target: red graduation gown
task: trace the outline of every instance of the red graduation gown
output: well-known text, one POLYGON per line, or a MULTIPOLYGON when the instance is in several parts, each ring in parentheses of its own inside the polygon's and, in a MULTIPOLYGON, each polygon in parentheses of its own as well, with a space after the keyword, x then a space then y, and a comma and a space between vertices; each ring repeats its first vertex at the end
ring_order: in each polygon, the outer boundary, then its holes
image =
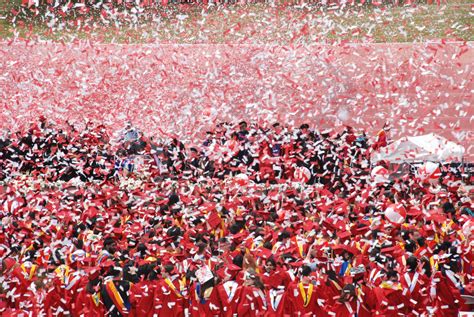
POLYGON ((299 282, 291 283, 288 288, 289 292, 289 296, 291 304, 291 311, 292 315, 297 316, 327 316, 323 306, 321 306, 317 299, 323 299, 319 296, 320 292, 317 285, 310 284, 299 282))
MULTIPOLYGON (((8 272, 4 272, 5 278, 9 290, 17 290, 13 293, 10 293, 5 299, 5 307, 11 308, 7 310, 14 314, 21 311, 20 305, 24 311, 30 312, 34 315, 38 315, 37 294, 33 293, 29 288, 32 281, 24 276, 22 270, 19 266, 15 266, 12 270, 8 272)), ((2 316, 7 313, 2 312, 2 316)))
POLYGON ((329 311, 333 317, 353 317, 358 316, 356 317, 365 316, 373 316, 363 308, 362 307, 360 302, 359 302, 355 299, 351 300, 353 301, 342 303, 338 301, 329 309, 329 311))
POLYGON ((190 305, 189 312, 191 317, 216 317, 221 316, 222 306, 219 297, 218 292, 215 287, 210 289, 208 289, 204 292, 205 298, 201 299, 196 289, 197 284, 193 284, 191 288, 190 293, 190 305))
POLYGON ((397 317, 401 315, 407 316, 410 312, 410 307, 408 297, 404 293, 402 289, 399 289, 395 286, 391 287, 385 286, 385 283, 381 283, 381 285, 373 290, 376 297, 377 303, 376 309, 378 314, 387 317, 397 317))
POLYGON ((266 273, 261 274, 261 277, 262 281, 267 289, 276 288, 280 287, 278 286, 283 286, 287 287, 291 281, 290 277, 286 271, 278 269, 276 269, 276 270, 269 273, 264 272, 266 273))
POLYGON ((61 288, 61 282, 56 280, 53 282, 55 286, 48 290, 44 303, 45 310, 47 316, 56 316, 61 317, 71 313, 67 306, 66 293, 64 289, 65 288, 61 288))
POLYGON ((321 280, 321 282, 318 288, 318 297, 325 300, 325 306, 329 307, 333 306, 336 302, 336 301, 340 296, 342 288, 341 283, 342 282, 336 281, 335 281, 327 277, 326 278, 325 280, 321 280))
POLYGON ((231 317, 238 312, 238 308, 240 304, 241 300, 242 290, 243 289, 241 285, 235 281, 227 281, 227 282, 217 285, 216 288, 222 307, 222 317, 231 317))
POLYGON ((172 283, 174 286, 174 288, 166 283, 166 280, 162 279, 164 280, 159 281, 158 286, 154 289, 157 300, 162 304, 161 311, 162 316, 168 316, 179 317, 184 316, 184 311, 186 303, 186 298, 180 292, 180 288, 181 288, 179 279, 175 279, 172 283))
POLYGON ((420 314, 426 310, 426 306, 428 302, 428 284, 429 282, 426 276, 417 272, 406 272, 401 275, 400 281, 405 292, 409 299, 409 304, 411 309, 414 310, 420 314))
POLYGON ((156 289, 159 285, 158 281, 151 281, 145 280, 132 285, 130 292, 130 302, 132 306, 132 311, 134 316, 152 316, 155 314, 159 314, 161 310, 162 303, 160 302, 161 298, 158 296, 154 296, 156 293, 156 289))
POLYGON ((361 284, 357 285, 357 300, 359 301, 360 305, 358 317, 370 317, 372 316, 372 312, 375 311, 377 303, 376 300, 373 290, 373 289, 368 286, 364 284, 361 284))
POLYGON ((443 276, 441 272, 436 272, 432 279, 434 279, 431 287, 435 287, 434 294, 434 298, 430 304, 431 307, 432 305, 435 309, 434 314, 435 317, 453 317, 458 316, 459 310, 462 310, 462 303, 464 302, 459 291, 446 276, 443 276))
POLYGON ((100 292, 95 293, 91 295, 85 288, 80 292, 79 292, 75 301, 75 309, 74 316, 83 317, 100 317, 105 315, 105 308, 101 298, 100 292))
POLYGON ((290 304, 287 290, 281 289, 271 289, 266 292, 267 309, 264 315, 266 317, 289 317, 291 313, 290 308, 290 304))
POLYGON ((263 316, 267 310, 267 303, 265 293, 261 290, 253 286, 243 286, 242 293, 241 301, 239 305, 238 312, 238 317, 250 317, 263 316))

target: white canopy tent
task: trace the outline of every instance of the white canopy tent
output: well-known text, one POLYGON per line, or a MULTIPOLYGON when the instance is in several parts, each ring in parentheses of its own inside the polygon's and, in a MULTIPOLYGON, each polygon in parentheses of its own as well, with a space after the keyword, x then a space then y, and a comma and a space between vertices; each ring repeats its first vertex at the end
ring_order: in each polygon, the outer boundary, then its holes
POLYGON ((424 161, 441 162, 462 162, 465 151, 464 147, 435 134, 426 134, 428 135, 404 137, 381 149, 377 152, 373 153, 372 158, 372 164, 382 160, 392 163, 408 163, 424 161))

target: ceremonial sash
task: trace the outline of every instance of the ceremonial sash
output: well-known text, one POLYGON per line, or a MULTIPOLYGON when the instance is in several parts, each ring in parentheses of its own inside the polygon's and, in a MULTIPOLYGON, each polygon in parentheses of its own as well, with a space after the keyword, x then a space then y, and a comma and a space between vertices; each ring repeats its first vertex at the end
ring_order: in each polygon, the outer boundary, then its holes
POLYGON ((130 221, 130 217, 128 214, 127 216, 122 216, 121 218, 121 222, 123 226, 129 219, 130 221))
POLYGON ((299 254, 302 258, 303 256, 303 245, 300 244, 296 236, 294 237, 294 241, 297 247, 298 247, 299 254))
POLYGON ((102 253, 99 257, 97 261, 97 264, 101 264, 101 262, 105 259, 103 258, 108 258, 109 254, 108 252, 106 253, 107 252, 102 252, 102 253))
POLYGON ((55 271, 54 271, 61 280, 64 285, 66 283, 66 279, 69 275, 70 271, 69 267, 66 265, 62 265, 57 268, 56 267, 55 271))
POLYGON ((402 290, 401 284, 399 283, 393 284, 395 283, 389 283, 386 281, 385 281, 380 284, 380 286, 381 288, 386 289, 398 290, 402 290))
POLYGON ((184 287, 185 282, 185 278, 184 276, 183 281, 179 281, 180 286, 180 290, 178 291, 175 286, 173 282, 168 278, 165 279, 165 283, 169 286, 169 288, 173 290, 175 294, 179 297, 182 297, 182 291, 184 287))
POLYGON ((69 276, 65 277, 64 283, 66 291, 72 289, 75 284, 81 279, 81 276, 79 275, 75 276, 74 276, 72 280, 69 281, 69 276))
POLYGON ((277 242, 277 244, 276 242, 272 249, 272 253, 273 253, 275 254, 278 250, 281 245, 281 242, 277 242))
MULTIPOLYGON (((257 295, 261 297, 263 305, 265 310, 266 310, 267 304, 266 298, 265 295, 262 290, 258 289, 257 291, 257 295)), ((254 294, 255 296, 255 292, 254 290, 254 294)))
POLYGON ((22 264, 21 267, 22 271, 27 275, 28 275, 28 279, 31 280, 33 277, 36 271, 37 267, 37 265, 33 264, 32 265, 29 270, 29 272, 27 272, 27 270, 24 264, 22 264))
POLYGON ((225 290, 228 297, 229 303, 234 298, 236 291, 238 287, 238 283, 234 282, 236 281, 231 281, 223 284, 223 286, 225 290), (232 285, 229 285, 230 284, 232 285))
POLYGON ((339 292, 340 290, 341 292, 342 288, 337 282, 332 279, 330 279, 330 280, 339 292))
POLYGON ((122 315, 126 316, 129 312, 130 305, 129 303, 124 301, 117 289, 113 281, 110 281, 105 284, 107 293, 116 307, 122 315))
POLYGON ((455 286, 457 289, 462 290, 463 288, 461 282, 459 281, 451 270, 447 270, 446 273, 446 275, 449 279, 455 286))
POLYGON ((341 267, 339 274, 339 276, 344 276, 349 269, 350 271, 351 266, 349 262, 348 261, 344 261, 341 267))
POLYGON ((277 311, 279 305, 283 296, 283 292, 280 292, 276 290, 272 289, 271 289, 269 293, 270 299, 270 303, 273 311, 277 311))
POLYGON ((33 249, 33 246, 31 245, 29 246, 21 252, 20 258, 24 258, 22 257, 29 251, 33 249))
POLYGON ((459 230, 457 231, 459 238, 460 238, 463 243, 466 239, 464 235, 461 230, 459 230))
POLYGON ((299 285, 299 290, 304 302, 304 307, 306 307, 308 306, 311 299, 314 287, 314 286, 311 282, 309 285, 308 292, 306 293, 302 282, 300 282, 299 285))
POLYGON ((410 280, 409 274, 407 273, 404 274, 405 279, 407 283, 407 285, 409 289, 409 290, 411 294, 416 286, 419 275, 419 274, 417 271, 414 275, 413 280, 410 280))
POLYGON ((91 298, 96 307, 98 307, 100 303, 100 293, 96 292, 98 293, 91 294, 91 298))
POLYGON ((435 262, 434 257, 430 257, 430 263, 431 267, 437 271, 438 269, 438 261, 436 261, 435 262))
POLYGON ((197 300, 198 300, 200 304, 205 304, 206 302, 205 296, 202 294, 201 293, 201 284, 199 283, 197 283, 195 290, 196 301, 197 300))
POLYGON ((356 317, 358 316, 358 313, 360 309, 360 304, 358 300, 357 303, 357 308, 356 308, 357 310, 355 314, 354 311, 349 303, 347 302, 344 303, 350 315, 356 317))
POLYGON ((369 280, 373 285, 375 281, 380 275, 379 271, 378 271, 374 269, 373 269, 370 274, 369 276, 369 280))

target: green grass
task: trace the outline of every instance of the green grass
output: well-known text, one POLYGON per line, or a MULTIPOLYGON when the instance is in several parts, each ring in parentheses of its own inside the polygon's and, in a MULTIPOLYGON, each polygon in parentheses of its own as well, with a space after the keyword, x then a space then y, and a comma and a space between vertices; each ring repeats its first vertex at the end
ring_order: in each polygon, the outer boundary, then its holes
POLYGON ((205 8, 197 6, 172 6, 149 9, 139 14, 122 11, 126 18, 118 18, 108 14, 103 19, 97 11, 86 16, 71 14, 52 23, 52 18, 42 14, 34 15, 19 14, 14 20, 10 10, 18 8, 18 0, 10 1, 0 0, 0 37, 4 39, 37 37, 65 42, 77 39, 91 39, 104 42, 131 43, 227 43, 280 44, 346 41, 403 42, 419 42, 444 38, 474 41, 474 33, 472 29, 474 18, 473 5, 455 3, 463 0, 450 1, 448 6, 439 8, 435 5, 419 4, 413 7, 387 7, 359 6, 343 9, 312 7, 281 6, 276 8, 263 4, 220 6, 205 8), (81 24, 76 23, 81 19, 81 24))

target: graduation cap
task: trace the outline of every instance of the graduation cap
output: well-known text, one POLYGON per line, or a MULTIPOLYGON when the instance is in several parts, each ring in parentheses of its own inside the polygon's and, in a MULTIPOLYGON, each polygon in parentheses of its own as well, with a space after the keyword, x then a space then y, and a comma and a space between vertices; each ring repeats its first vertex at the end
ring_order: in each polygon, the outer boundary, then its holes
POLYGON ((86 273, 88 273, 88 279, 89 281, 93 281, 99 278, 101 274, 101 269, 96 267, 89 268, 91 269, 86 270, 86 273))
POLYGON ((381 249, 381 253, 388 254, 394 257, 396 257, 400 256, 404 252, 402 248, 400 246, 396 245, 388 247, 386 247, 381 249))
POLYGON ((232 279, 236 277, 242 270, 242 268, 232 263, 230 263, 223 267, 225 275, 229 276, 232 279))
POLYGON ((370 225, 365 225, 361 223, 358 227, 355 226, 351 228, 351 232, 356 236, 364 235, 368 234, 369 231, 370 233, 370 225))
POLYGON ((202 266, 202 267, 198 269, 195 273, 195 275, 197 279, 201 285, 205 283, 214 278, 214 276, 211 270, 206 266, 202 266))
POLYGON ((324 219, 322 223, 323 227, 324 227, 328 230, 332 231, 333 232, 338 230, 338 229, 333 222, 332 222, 327 219, 324 219))
POLYGON ((440 212, 437 212, 433 213, 426 218, 427 220, 431 220, 439 224, 440 224, 444 223, 447 219, 446 215, 445 215, 440 212))
POLYGON ((304 261, 293 261, 289 263, 290 266, 294 268, 299 268, 305 264, 304 261))
POLYGON ((335 253, 339 253, 343 251, 345 251, 354 255, 354 256, 359 254, 360 252, 358 249, 352 246, 347 245, 343 244, 338 244, 340 245, 337 245, 332 248, 335 253))
POLYGON ((246 236, 248 236, 248 232, 247 232, 244 230, 242 230, 242 231, 236 234, 232 237, 233 241, 237 244, 239 244, 243 241, 246 236))
POLYGON ((360 266, 352 267, 349 271, 351 276, 364 275, 366 271, 365 267, 362 265, 358 265, 360 266))
POLYGON ((259 247, 255 252, 256 255, 265 259, 269 259, 273 254, 271 250, 264 247, 259 247))
POLYGON ((215 229, 218 228, 221 223, 221 219, 219 215, 216 211, 214 211, 210 213, 208 217, 208 224, 209 224, 211 228, 215 229))
POLYGON ((341 231, 337 231, 336 235, 342 240, 347 239, 351 237, 351 232, 346 230, 339 230, 341 231))
POLYGON ((408 209, 407 214, 409 216, 416 218, 420 217, 423 214, 421 209, 417 207, 413 206, 408 209))

